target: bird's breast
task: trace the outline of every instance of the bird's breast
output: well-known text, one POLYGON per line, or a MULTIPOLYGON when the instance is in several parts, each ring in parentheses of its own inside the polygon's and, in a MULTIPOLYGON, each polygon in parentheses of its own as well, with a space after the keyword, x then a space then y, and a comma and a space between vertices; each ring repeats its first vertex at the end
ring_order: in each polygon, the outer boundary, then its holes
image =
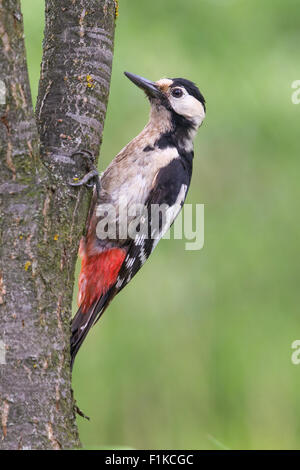
POLYGON ((137 154, 129 154, 123 158, 112 163, 109 168, 109 171, 105 172, 101 180, 102 193, 104 202, 110 202, 115 205, 119 203, 121 198, 123 204, 127 200, 127 206, 134 204, 144 204, 148 195, 154 184, 156 176, 160 169, 168 165, 173 160, 180 157, 176 147, 169 147, 162 149, 150 147, 148 150, 146 145, 143 150, 137 154))

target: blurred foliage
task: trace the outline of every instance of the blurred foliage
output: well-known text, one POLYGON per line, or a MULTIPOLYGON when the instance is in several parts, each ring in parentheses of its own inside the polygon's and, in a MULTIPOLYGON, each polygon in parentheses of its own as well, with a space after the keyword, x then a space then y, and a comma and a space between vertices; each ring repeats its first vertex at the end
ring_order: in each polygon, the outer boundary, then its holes
MULTIPOLYGON (((113 302, 101 320, 91 332, 75 363, 73 383, 77 402, 92 421, 78 420, 82 441, 86 447, 125 446, 136 448, 202 449, 221 448, 244 449, 279 449, 300 448, 300 367, 291 364, 291 342, 299 337, 299 245, 300 231, 296 216, 300 193, 299 126, 300 107, 291 103, 292 81, 299 79, 300 9, 298 0, 225 0, 153 1, 121 0, 116 32, 115 51, 110 99, 99 166, 104 169, 113 157, 146 123, 149 106, 142 93, 123 76, 124 69, 151 79, 181 76, 196 81, 207 100, 207 118, 196 139, 194 171, 188 202, 205 203, 205 245, 202 251, 184 251, 184 240, 164 240, 134 280, 113 302)), ((34 100, 37 93, 43 26, 43 0, 22 0, 29 67, 34 100)))

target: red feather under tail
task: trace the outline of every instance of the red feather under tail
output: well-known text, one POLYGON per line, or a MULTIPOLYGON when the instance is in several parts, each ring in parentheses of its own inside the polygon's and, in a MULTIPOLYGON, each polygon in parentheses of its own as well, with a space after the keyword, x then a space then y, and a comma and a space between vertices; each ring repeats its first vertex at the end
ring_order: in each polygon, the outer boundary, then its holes
POLYGON ((104 311, 116 293, 112 288, 116 281, 117 277, 126 255, 126 250, 118 248, 113 248, 106 251, 88 257, 83 253, 81 270, 79 280, 79 289, 78 300, 79 308, 72 322, 71 353, 71 364, 73 364, 76 355, 91 326, 95 323, 104 311))

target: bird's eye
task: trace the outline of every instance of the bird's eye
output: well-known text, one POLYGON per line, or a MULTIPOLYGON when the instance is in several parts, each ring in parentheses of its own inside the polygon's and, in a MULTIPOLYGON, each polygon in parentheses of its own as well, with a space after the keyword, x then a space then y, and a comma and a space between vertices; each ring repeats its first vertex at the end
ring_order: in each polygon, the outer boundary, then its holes
POLYGON ((179 98, 180 97, 183 95, 183 91, 179 88, 174 88, 171 93, 173 97, 179 98))

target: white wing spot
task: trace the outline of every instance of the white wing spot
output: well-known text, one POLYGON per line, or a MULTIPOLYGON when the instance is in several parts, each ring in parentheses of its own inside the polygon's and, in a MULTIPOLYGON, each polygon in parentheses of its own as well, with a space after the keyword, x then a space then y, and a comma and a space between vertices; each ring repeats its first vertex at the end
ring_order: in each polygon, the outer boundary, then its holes
POLYGON ((142 245, 144 244, 145 234, 141 234, 136 237, 134 242, 136 246, 142 245))
POLYGON ((116 284, 116 288, 118 288, 122 286, 124 282, 124 279, 120 278, 119 277, 116 284))
POLYGON ((145 253, 144 251, 144 247, 141 247, 141 249, 139 253, 139 257, 142 264, 142 265, 146 262, 147 258, 145 253))
POLYGON ((135 259, 133 256, 132 258, 128 258, 128 260, 126 262, 126 266, 129 270, 130 266, 131 268, 133 264, 135 260, 135 259))

